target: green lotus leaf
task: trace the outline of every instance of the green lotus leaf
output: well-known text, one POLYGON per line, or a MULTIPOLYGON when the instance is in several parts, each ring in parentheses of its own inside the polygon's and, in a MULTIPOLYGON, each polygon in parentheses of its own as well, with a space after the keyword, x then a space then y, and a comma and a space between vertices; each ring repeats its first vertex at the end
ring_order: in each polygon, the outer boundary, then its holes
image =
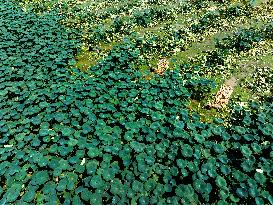
POLYGON ((255 138, 255 136, 251 134, 244 134, 243 136, 245 140, 250 141, 254 140, 255 138))
POLYGON ((249 186, 252 187, 256 187, 257 185, 256 181, 253 179, 251 178, 247 180, 249 186))
MULTIPOLYGON (((115 178, 112 180, 111 187, 111 189, 110 190, 112 194, 122 196, 124 194, 126 194, 125 189, 124 191, 125 187, 124 186, 119 179, 115 178)), ((128 186, 129 188, 129 185, 128 186)))
POLYGON ((193 196, 194 194, 194 190, 191 185, 179 185, 175 190, 176 195, 182 198, 189 198, 193 196))
POLYGON ((232 194, 231 193, 230 197, 229 197, 232 202, 238 203, 240 200, 241 199, 237 198, 232 194))
POLYGON ((241 198, 247 198, 248 195, 248 191, 246 189, 242 188, 237 188, 236 191, 237 195, 241 198))
POLYGON ((209 176, 214 178, 217 177, 217 173, 215 169, 211 168, 208 169, 208 174, 209 176))
POLYGON ((210 183, 206 183, 205 187, 203 187, 203 192, 207 194, 210 194, 212 190, 212 185, 210 183))
POLYGON ((4 96, 8 94, 8 90, 3 90, 0 92, 0 96, 4 96))
POLYGON ((153 122, 152 124, 151 122, 150 128, 154 130, 156 130, 160 128, 161 124, 158 122, 153 122))
POLYGON ((251 187, 249 190, 249 195, 253 197, 254 198, 258 196, 259 196, 260 193, 259 192, 257 188, 255 187, 251 187))
POLYGON ((157 110, 162 110, 163 108, 163 102, 159 101, 160 102, 156 102, 154 106, 157 110))
POLYGON ((193 172, 197 172, 199 170, 198 167, 198 162, 197 161, 191 162, 193 161, 189 161, 187 165, 188 169, 193 172))
POLYGON ((189 134, 184 131, 183 130, 179 128, 175 128, 173 132, 173 134, 175 137, 182 138, 188 138, 189 136, 189 134))
POLYGON ((91 199, 92 193, 93 192, 91 192, 86 188, 84 188, 81 192, 80 197, 81 195, 81 199, 83 199, 85 201, 89 201, 91 199))
POLYGON ((206 187, 206 183, 203 181, 198 179, 194 181, 193 184, 194 189, 198 192, 201 193, 203 192, 205 187, 206 187))
POLYGON ((198 134, 196 134, 195 133, 194 138, 198 143, 202 143, 206 140, 205 139, 202 135, 198 134))
POLYGON ((6 173, 6 174, 10 175, 14 175, 16 173, 20 171, 20 167, 17 165, 14 164, 10 166, 6 173))
POLYGON ((183 146, 181 151, 183 156, 186 157, 191 157, 193 154, 193 150, 190 145, 186 144, 183 145, 185 146, 183 146))
POLYGON ((255 197, 255 201, 257 205, 264 205, 264 200, 260 197, 255 197))
POLYGON ((195 148, 194 152, 194 156, 196 159, 200 159, 202 157, 202 153, 201 146, 198 145, 193 148, 195 148))
POLYGON ((79 141, 76 139, 70 138, 68 142, 68 145, 72 147, 76 146, 77 145, 79 141))
POLYGON ((266 178, 264 174, 257 172, 256 172, 254 176, 255 180, 259 183, 263 185, 264 184, 266 183, 266 178))
POLYGON ((74 173, 71 173, 71 172, 67 174, 68 183, 67 184, 67 189, 69 190, 73 190, 75 186, 75 183, 76 185, 78 179, 78 175, 74 173))
POLYGON ((125 131, 124 138, 125 140, 130 141, 132 140, 134 136, 132 131, 127 131, 126 133, 125 131))
POLYGON ((156 186, 156 181, 153 179, 148 179, 144 184, 144 186, 145 190, 149 191, 153 190, 156 186))
POLYGON ((251 117, 249 116, 245 116, 243 120, 243 123, 248 126, 252 123, 251 117))
POLYGON ((194 131, 196 127, 195 123, 187 123, 187 127, 189 130, 193 130, 194 131))
POLYGON ((74 195, 72 200, 72 204, 77 204, 82 205, 83 204, 79 196, 78 195, 74 195))
POLYGON ((273 196, 271 195, 267 197, 268 201, 272 204, 273 204, 273 196))
POLYGON ((65 127, 62 129, 62 135, 65 136, 71 136, 72 135, 74 131, 71 129, 73 128, 65 127))
POLYGON ((225 175, 228 175, 231 171, 230 167, 229 167, 226 165, 222 165, 220 168, 221 172, 225 175))
POLYGON ((102 205, 103 204, 102 201, 102 196, 100 194, 96 193, 92 193, 90 197, 90 204, 98 205, 102 205))
POLYGON ((75 171, 76 173, 83 174, 85 171, 85 167, 80 164, 76 164, 75 166, 74 164, 75 171))
POLYGON ((103 181, 101 177, 97 175, 96 175, 92 177, 90 181, 90 185, 94 188, 98 188, 102 186, 104 181, 103 181))
POLYGON ((27 172, 24 170, 20 170, 17 174, 16 172, 15 179, 19 181, 23 181, 27 179, 27 172))
POLYGON ((215 144, 214 147, 214 149, 216 153, 220 153, 221 154, 225 152, 225 147, 221 144, 215 144))
POLYGON ((220 118, 214 118, 213 121, 218 124, 223 124, 224 122, 224 120, 220 118))
POLYGON ((221 200, 220 199, 217 203, 217 205, 228 205, 229 203, 225 201, 221 200))
POLYGON ((9 202, 13 202, 19 197, 20 193, 22 187, 21 187, 22 185, 17 183, 13 183, 10 188, 9 187, 5 195, 4 196, 6 197, 6 201, 9 202))
POLYGON ((142 107, 141 112, 145 114, 150 114, 151 110, 148 108, 143 108, 142 107))
POLYGON ((35 125, 37 125, 41 124, 41 117, 37 116, 33 117, 32 117, 30 121, 35 125))
POLYGON ((68 161, 70 162, 68 163, 75 164, 80 162, 80 157, 78 156, 72 156, 74 157, 70 157, 68 161))
POLYGON ((57 167, 63 170, 65 170, 69 169, 70 166, 67 160, 63 159, 61 159, 58 161, 58 165, 60 165, 57 167))
POLYGON ((184 129, 185 125, 183 121, 176 121, 174 124, 175 127, 182 129, 184 129))
POLYGON ((155 158, 151 156, 147 156, 145 159, 145 161, 148 163, 146 164, 153 165, 155 162, 155 158))
POLYGON ((229 196, 230 194, 228 189, 221 189, 219 193, 221 198, 221 199, 226 200, 229 196))
POLYGON ((86 124, 85 122, 82 126, 82 129, 84 134, 87 134, 92 131, 92 129, 91 124, 90 124, 86 122, 86 124))
POLYGON ((112 133, 112 128, 110 126, 107 126, 103 127, 102 131, 105 133, 109 134, 112 133))
POLYGON ((49 131, 46 127, 45 129, 40 129, 39 134, 39 135, 43 137, 44 136, 45 136, 49 135, 49 131))
POLYGON ((64 113, 57 113, 55 115, 55 119, 59 122, 63 122, 61 121, 65 120, 65 118, 66 118, 64 113))
POLYGON ((254 143, 251 144, 251 146, 254 152, 259 154, 260 152, 261 154, 262 148, 259 144, 258 144, 254 142, 254 143))
POLYGON ((250 160, 246 160, 244 161, 243 161, 241 165, 243 169, 245 172, 249 172, 253 170, 253 164, 250 160))
POLYGON ((94 158, 100 155, 101 154, 101 150, 99 148, 93 147, 91 147, 89 148, 87 153, 90 158, 94 158))
POLYGON ((227 141, 228 140, 231 138, 230 134, 226 132, 222 132, 222 138, 227 141))
POLYGON ((213 134, 221 136, 223 131, 223 129, 219 126, 215 127, 212 129, 213 134))
POLYGON ((229 160, 227 155, 219 155, 218 158, 218 160, 224 164, 226 164, 231 160, 229 160))
POLYGON ((104 168, 102 176, 104 180, 109 181, 114 179, 115 175, 115 171, 113 169, 109 168, 104 168))
POLYGON ((264 135, 268 136, 272 136, 273 132, 273 127, 270 123, 269 125, 263 126, 259 126, 259 128, 262 132, 264 135))
POLYGON ((246 133, 246 129, 243 127, 239 126, 235 126, 234 129, 238 134, 242 135, 246 133))
POLYGON ((106 126, 106 123, 102 120, 98 120, 97 123, 98 128, 102 128, 106 126))
POLYGON ((265 113, 259 113, 258 116, 257 120, 262 123, 265 124, 266 122, 265 118, 266 119, 265 113))
POLYGON ((234 178, 240 182, 244 181, 244 179, 245 181, 247 177, 246 176, 243 172, 236 170, 237 171, 233 171, 233 174, 234 178))
MULTIPOLYGON (((56 187, 57 185, 52 181, 48 181, 50 182, 47 182, 44 186, 42 190, 44 194, 48 195, 52 193, 56 192, 56 187)), ((32 188, 36 190, 40 187, 37 186, 35 187, 32 188)))
POLYGON ((141 205, 145 205, 149 203, 149 198, 147 197, 143 197, 143 196, 139 198, 138 203, 141 205))
POLYGON ((187 161, 186 160, 178 159, 177 162, 178 167, 183 168, 185 168, 187 165, 187 161))
POLYGON ((143 189, 143 184, 140 182, 136 180, 134 181, 133 181, 132 185, 132 189, 136 192, 141 192, 143 189))
POLYGON ((49 175, 47 171, 40 171, 36 172, 32 177, 31 182, 32 185, 41 185, 48 181, 49 179, 49 175))
POLYGON ((251 149, 247 146, 241 146, 241 151, 244 156, 251 156, 252 154, 252 153, 251 149))
POLYGON ((225 179, 223 177, 219 176, 217 176, 216 179, 216 185, 219 187, 223 188, 227 187, 227 183, 225 179))
POLYGON ((158 111, 154 112, 152 112, 151 115, 153 121, 155 121, 162 120, 164 117, 164 115, 163 115, 158 111))
POLYGON ((130 145, 136 152, 140 153, 144 151, 144 147, 145 147, 143 143, 140 143, 136 141, 132 141, 130 144, 130 145))
POLYGON ((46 167, 44 166, 48 165, 48 159, 44 157, 40 158, 38 161, 38 165, 41 167, 46 167))
POLYGON ((34 199, 36 195, 36 190, 31 187, 31 188, 28 189, 27 192, 26 191, 22 198, 23 201, 26 202, 31 202, 33 199, 34 201, 34 199))
POLYGON ((67 189, 67 186, 68 182, 67 178, 62 178, 59 182, 56 188, 59 192, 62 192, 67 189))
POLYGON ((31 146, 35 147, 39 147, 41 143, 41 141, 40 140, 36 138, 37 139, 33 139, 31 143, 31 146))

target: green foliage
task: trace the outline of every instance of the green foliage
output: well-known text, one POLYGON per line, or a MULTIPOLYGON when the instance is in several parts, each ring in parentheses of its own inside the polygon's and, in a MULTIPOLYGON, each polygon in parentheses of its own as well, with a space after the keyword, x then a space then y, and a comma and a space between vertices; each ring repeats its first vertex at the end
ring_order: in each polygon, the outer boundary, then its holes
MULTIPOLYGON (((198 78, 192 79, 190 72, 181 73, 180 69, 167 70, 163 76, 153 75, 150 80, 146 80, 141 72, 137 70, 138 63, 142 61, 141 52, 150 48, 157 39, 152 37, 146 43, 134 34, 124 39, 123 43, 113 47, 107 56, 96 65, 91 67, 88 72, 82 73, 70 66, 79 47, 79 30, 67 30, 57 22, 61 19, 54 12, 38 16, 29 11, 25 12, 8 0, 0 0, 0 24, 3 28, 0 45, 1 49, 0 76, 0 133, 1 137, 0 160, 0 204, 12 203, 19 204, 29 203, 38 204, 121 204, 247 204, 250 200, 260 204, 272 202, 272 162, 273 110, 272 103, 258 104, 253 103, 251 112, 239 107, 234 107, 229 127, 223 127, 221 119, 216 119, 214 124, 201 123, 198 115, 190 116, 187 107, 189 99, 194 93, 187 85, 195 85, 202 91, 202 86, 210 88, 214 83, 198 78)), ((115 23, 119 27, 117 19, 115 23)))
POLYGON ((216 47, 223 50, 226 49, 233 49, 239 52, 241 51, 245 51, 249 50, 254 47, 254 44, 263 40, 268 39, 272 39, 272 22, 266 23, 263 27, 258 29, 253 27, 245 29, 241 29, 233 34, 229 36, 226 37, 220 41, 218 40, 216 43, 216 47))

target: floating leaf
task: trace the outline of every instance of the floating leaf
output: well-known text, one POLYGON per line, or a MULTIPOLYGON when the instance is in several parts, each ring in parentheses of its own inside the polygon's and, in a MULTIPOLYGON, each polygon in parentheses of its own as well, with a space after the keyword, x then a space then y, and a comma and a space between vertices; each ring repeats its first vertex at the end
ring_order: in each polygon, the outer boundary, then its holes
POLYGON ((87 154, 88 154, 89 157, 94 158, 100 155, 101 152, 100 149, 99 149, 95 147, 90 147, 87 154))
POLYGON ((217 176, 216 178, 216 182, 217 186, 222 187, 227 187, 227 185, 226 180, 222 177, 221 176, 217 176))
POLYGON ((29 190, 23 195, 22 200, 26 202, 32 202, 30 201, 34 200, 36 194, 36 190, 32 188, 29 188, 31 189, 27 189, 29 190))
POLYGON ((43 184, 49 180, 49 176, 47 171, 38 171, 40 172, 36 172, 33 176, 31 182, 33 185, 39 185, 43 184))
POLYGON ((90 181, 90 185, 94 188, 98 188, 103 185, 103 181, 100 176, 96 175, 97 176, 93 176, 90 181))

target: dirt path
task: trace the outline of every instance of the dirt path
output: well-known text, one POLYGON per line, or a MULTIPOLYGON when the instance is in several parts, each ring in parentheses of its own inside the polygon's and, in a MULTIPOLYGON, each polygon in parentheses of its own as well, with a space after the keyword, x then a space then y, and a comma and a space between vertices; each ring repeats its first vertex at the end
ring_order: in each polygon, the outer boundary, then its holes
MULTIPOLYGON (((239 68, 237 72, 229 79, 225 81, 216 95, 213 102, 211 104, 209 103, 209 107, 219 108, 223 107, 228 104, 229 99, 232 98, 232 94, 240 84, 241 81, 246 79, 251 80, 253 75, 255 71, 255 68, 268 67, 273 69, 273 58, 272 60, 273 52, 273 41, 266 41, 268 42, 263 42, 255 48, 246 53, 245 56, 237 56, 237 59, 235 59, 236 64, 239 68)), ((254 93, 252 93, 252 97, 257 95, 254 93)))
MULTIPOLYGON (((255 67, 273 67, 273 58, 272 60, 273 52, 273 42, 266 43, 272 46, 271 47, 262 43, 252 50, 244 56, 237 56, 237 59, 235 59, 236 68, 235 72, 229 79, 225 80, 219 90, 214 97, 212 102, 207 104, 208 107, 221 108, 226 106, 234 94, 240 84, 241 81, 251 77, 254 71, 255 67)), ((192 43, 191 47, 185 51, 179 53, 175 55, 176 58, 183 62, 187 61, 197 56, 206 52, 211 51, 215 49, 215 38, 221 39, 227 35, 231 34, 237 30, 242 28, 246 28, 253 27, 258 28, 264 25, 264 23, 268 21, 273 18, 273 12, 265 5, 267 9, 265 13, 258 13, 251 18, 247 19, 239 20, 240 24, 235 24, 231 26, 226 27, 221 31, 216 31, 212 36, 207 36, 204 40, 200 42, 196 42, 192 43)), ((207 112, 204 110, 202 111, 205 113, 207 112)), ((264 3, 264 1, 260 3, 264 3)))

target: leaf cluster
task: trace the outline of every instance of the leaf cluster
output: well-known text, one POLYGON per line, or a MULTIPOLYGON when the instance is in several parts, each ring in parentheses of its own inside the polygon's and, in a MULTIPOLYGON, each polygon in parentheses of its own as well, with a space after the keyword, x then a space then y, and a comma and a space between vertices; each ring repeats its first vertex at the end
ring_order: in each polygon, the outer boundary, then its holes
POLYGON ((216 204, 247 204, 254 201, 258 204, 272 203, 272 163, 273 109, 272 104, 251 104, 251 112, 235 106, 229 127, 224 127, 221 120, 215 120, 216 124, 201 123, 198 115, 190 116, 187 106, 191 93, 185 86, 186 77, 179 69, 167 70, 163 78, 155 74, 150 80, 146 80, 141 72, 136 69, 137 62, 141 61, 140 50, 146 46, 138 37, 126 38, 123 43, 113 48, 107 57, 84 73, 69 67, 79 46, 79 39, 75 30, 67 30, 58 23, 58 19, 53 12, 39 17, 30 11, 24 12, 9 0, 0 0, 0 18, 3 29, 1 35, 0 94, 0 204, 10 203, 17 204, 109 204, 216 204))

